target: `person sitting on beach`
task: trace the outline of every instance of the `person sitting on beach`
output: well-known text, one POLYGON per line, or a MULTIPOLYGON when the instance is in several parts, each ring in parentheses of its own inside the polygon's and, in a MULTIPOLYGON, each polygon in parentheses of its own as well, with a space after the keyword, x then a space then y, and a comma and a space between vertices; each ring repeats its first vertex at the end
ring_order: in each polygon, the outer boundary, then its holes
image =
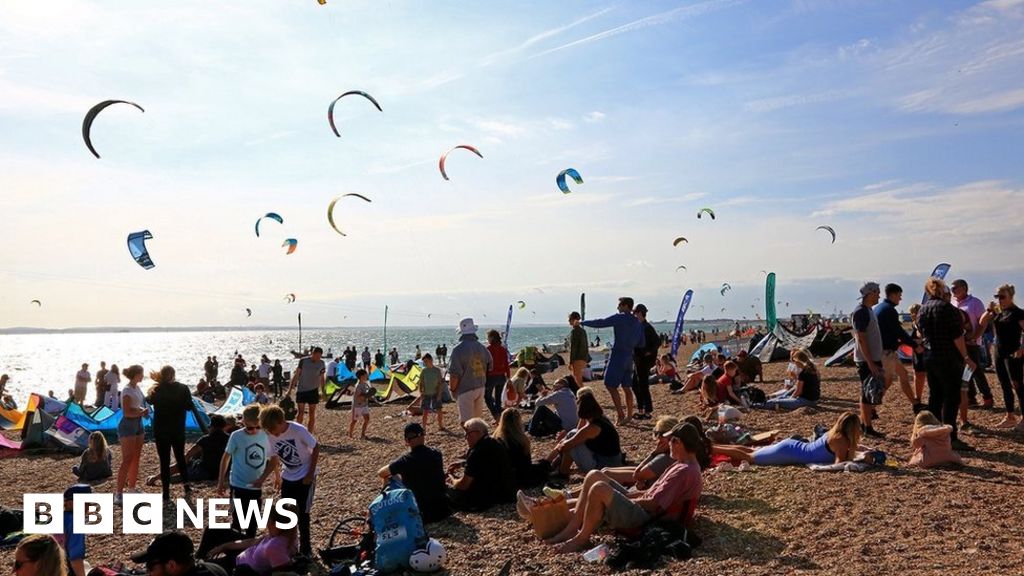
POLYGON ((752 355, 746 350, 740 350, 737 355, 735 361, 738 367, 738 376, 740 384, 749 384, 757 381, 764 382, 762 361, 757 357, 752 355))
POLYGON ((584 393, 582 388, 577 398, 577 416, 581 422, 574 431, 570 432, 558 442, 548 459, 562 476, 568 476, 574 462, 581 473, 606 467, 620 466, 623 462, 619 435, 614 425, 604 414, 600 405, 592 393, 584 393))
POLYGON ((719 403, 728 403, 734 406, 743 406, 742 402, 736 393, 736 382, 735 378, 738 370, 736 363, 732 361, 728 361, 723 364, 724 373, 716 379, 717 388, 716 389, 717 399, 719 403))
POLYGON ((542 407, 550 406, 560 421, 561 428, 565 431, 574 430, 578 425, 579 420, 576 405, 576 395, 577 385, 572 376, 568 375, 555 381, 552 387, 543 386, 540 390, 541 397, 535 403, 535 413, 542 407))
POLYGON ((131 555, 132 562, 146 565, 146 573, 150 576, 227 576, 227 572, 221 567, 213 563, 195 560, 195 548, 191 538, 181 531, 168 531, 154 537, 145 551, 131 555))
POLYGON ((930 411, 922 410, 915 418, 911 438, 911 447, 913 452, 908 465, 917 467, 930 468, 947 464, 962 464, 961 456, 953 450, 951 440, 952 426, 942 424, 930 411))
POLYGON ((609 478, 626 487, 632 486, 639 490, 644 490, 649 487, 674 463, 669 450, 670 440, 664 435, 673 429, 679 422, 675 417, 667 416, 661 416, 654 425, 653 436, 655 446, 641 462, 634 466, 612 467, 601 468, 601 471, 609 478))
POLYGON ((406 487, 412 491, 424 523, 437 522, 449 516, 451 512, 445 494, 445 470, 443 464, 443 456, 440 451, 425 444, 425 428, 416 422, 405 425, 404 438, 409 451, 378 471, 379 476, 386 486, 391 476, 398 476, 406 487))
POLYGON ((274 573, 285 572, 292 572, 293 558, 298 550, 298 534, 297 523, 293 523, 291 529, 281 527, 292 521, 290 517, 284 515, 275 506, 270 513, 266 534, 260 537, 238 540, 219 545, 213 548, 206 554, 206 558, 235 576, 269 576, 274 573))
POLYGON ((655 374, 652 378, 651 382, 655 384, 678 384, 678 373, 675 364, 673 363, 670 355, 664 354, 657 360, 655 368, 655 374))
POLYGON ((73 472, 80 482, 90 482, 105 479, 112 476, 112 453, 108 447, 105 436, 100 432, 96 431, 91 433, 88 439, 88 449, 82 454, 80 464, 73 466, 73 472))
POLYGON ((718 384, 714 377, 710 375, 704 376, 699 391, 699 404, 706 418, 713 418, 719 404, 718 395, 718 384))
POLYGON ((757 448, 729 445, 715 445, 711 452, 757 465, 775 466, 790 465, 827 464, 852 461, 856 453, 861 436, 860 418, 849 411, 840 415, 833 427, 814 441, 809 442, 793 439, 786 439, 771 445, 757 448))
POLYGON ((684 392, 692 390, 699 390, 706 376, 711 376, 715 368, 713 357, 711 353, 707 352, 701 358, 696 371, 688 374, 682 390, 684 392))
POLYGON ((769 409, 794 409, 805 406, 815 406, 820 396, 820 377, 817 369, 806 350, 795 350, 792 355, 792 362, 796 367, 798 371, 795 382, 795 387, 790 390, 784 390, 782 394, 768 400, 762 407, 769 409))
POLYGON ((264 383, 259 383, 255 385, 254 391, 257 403, 261 405, 266 405, 270 403, 269 397, 266 393, 264 383))
MULTIPOLYGON (((48 534, 32 534, 19 541, 14 553, 13 572, 14 576, 67 576, 66 557, 55 537, 48 534)), ((73 576, 82 576, 77 574, 73 576)))
POLYGON ((361 368, 356 371, 357 382, 353 390, 353 394, 351 406, 351 416, 348 434, 350 438, 354 436, 355 428, 358 419, 362 417, 361 439, 367 439, 366 431, 370 418, 370 413, 369 400, 374 394, 373 389, 369 383, 367 369, 361 368))
MULTIPOLYGON (((688 505, 700 497, 703 486, 701 471, 695 455, 701 443, 698 433, 691 424, 677 424, 667 435, 670 443, 670 454, 675 462, 645 491, 632 493, 600 471, 591 471, 585 478, 580 497, 571 511, 569 522, 561 532, 544 541, 555 546, 554 551, 558 553, 576 552, 585 548, 592 534, 605 522, 614 530, 637 530, 654 519, 682 520, 688 505)), ((532 502, 526 501, 526 506, 531 508, 532 502)))
POLYGON ((520 411, 514 408, 506 408, 500 415, 493 437, 501 442, 505 448, 515 476, 517 487, 531 487, 539 485, 546 479, 550 466, 546 463, 541 466, 535 467, 532 461, 531 444, 529 436, 525 433, 520 411))
POLYGON ((463 424, 467 444, 469 449, 464 463, 456 463, 448 467, 448 476, 451 482, 447 491, 449 503, 453 509, 465 511, 480 511, 488 509, 497 504, 511 502, 514 498, 514 473, 505 448, 498 440, 490 436, 486 422, 480 418, 471 418, 463 424), (463 475, 455 476, 461 467, 463 475))
MULTIPOLYGON (((219 468, 231 433, 238 429, 234 416, 228 418, 218 414, 211 414, 210 419, 209 432, 201 437, 197 441, 188 451, 185 456, 188 468, 188 476, 190 480, 205 481, 213 481, 219 478, 219 468), (229 427, 228 420, 232 422, 229 427)), ((155 486, 159 478, 159 475, 150 475, 146 482, 147 486, 155 486)), ((171 466, 170 471, 173 481, 180 480, 175 476, 180 473, 177 464, 171 466)))

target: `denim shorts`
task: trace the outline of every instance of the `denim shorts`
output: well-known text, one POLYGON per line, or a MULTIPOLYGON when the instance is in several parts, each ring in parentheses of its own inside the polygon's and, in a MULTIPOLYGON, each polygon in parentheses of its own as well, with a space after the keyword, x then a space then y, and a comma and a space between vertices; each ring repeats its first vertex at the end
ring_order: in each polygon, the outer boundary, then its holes
POLYGON ((117 434, 118 438, 132 437, 144 434, 143 426, 141 418, 122 418, 117 428, 117 434))
POLYGON ((435 395, 429 396, 421 396, 421 407, 424 413, 436 413, 441 411, 443 402, 441 398, 435 395))

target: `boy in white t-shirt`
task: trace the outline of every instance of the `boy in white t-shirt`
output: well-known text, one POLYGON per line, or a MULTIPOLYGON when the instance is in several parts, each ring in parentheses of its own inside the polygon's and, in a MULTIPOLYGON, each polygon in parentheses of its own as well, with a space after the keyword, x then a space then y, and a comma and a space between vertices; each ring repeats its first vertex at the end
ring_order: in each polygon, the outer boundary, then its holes
POLYGON ((354 389, 353 394, 350 425, 349 430, 349 436, 353 438, 357 419, 362 417, 363 423, 362 422, 361 439, 367 439, 366 432, 370 417, 369 400, 373 394, 373 389, 369 383, 367 369, 360 369, 356 371, 357 383, 354 389))
POLYGON ((263 409, 260 414, 260 424, 269 436, 271 448, 280 462, 281 478, 281 498, 294 498, 297 504, 300 539, 300 554, 312 559, 310 535, 310 513, 314 497, 315 485, 320 448, 316 438, 302 425, 296 422, 288 422, 282 409, 274 404, 263 409))

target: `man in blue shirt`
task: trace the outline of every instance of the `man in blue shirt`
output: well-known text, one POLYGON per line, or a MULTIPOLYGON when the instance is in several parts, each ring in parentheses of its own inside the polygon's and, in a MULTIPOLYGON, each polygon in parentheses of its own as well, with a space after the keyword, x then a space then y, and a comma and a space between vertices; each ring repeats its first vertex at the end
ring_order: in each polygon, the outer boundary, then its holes
POLYGON ((924 408, 920 398, 916 397, 911 387, 908 373, 899 358, 898 351, 900 344, 908 345, 923 353, 923 349, 902 327, 897 309, 902 299, 903 290, 898 284, 890 283, 885 286, 885 298, 874 307, 873 311, 876 316, 882 343, 882 364, 886 392, 890 388, 894 380, 898 378, 902 391, 911 403, 915 414, 924 408))
POLYGON ((617 424, 621 425, 633 417, 633 395, 631 390, 633 375, 633 354, 635 348, 643 347, 645 341, 641 323, 632 313, 634 302, 632 298, 621 297, 617 309, 619 313, 603 319, 587 320, 580 323, 586 327, 599 328, 613 327, 614 339, 604 375, 604 382, 613 400, 618 416, 617 424), (623 412, 622 401, 619 391, 620 386, 625 391, 626 413, 623 412))
POLYGON ((76 484, 64 491, 64 509, 63 518, 64 526, 63 533, 55 536, 58 541, 64 549, 67 563, 68 576, 85 576, 86 540, 85 534, 78 534, 73 532, 73 499, 75 494, 89 494, 93 492, 91 486, 87 484, 76 484))

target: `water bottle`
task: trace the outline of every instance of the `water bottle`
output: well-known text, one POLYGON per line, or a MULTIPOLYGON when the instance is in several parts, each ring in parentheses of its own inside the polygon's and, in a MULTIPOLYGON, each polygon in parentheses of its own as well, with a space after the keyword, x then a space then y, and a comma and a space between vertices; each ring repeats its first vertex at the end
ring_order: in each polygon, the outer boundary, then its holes
POLYGON ((609 546, 606 544, 602 544, 589 550, 583 554, 583 558, 590 563, 598 562, 602 562, 607 558, 609 551, 609 546))

